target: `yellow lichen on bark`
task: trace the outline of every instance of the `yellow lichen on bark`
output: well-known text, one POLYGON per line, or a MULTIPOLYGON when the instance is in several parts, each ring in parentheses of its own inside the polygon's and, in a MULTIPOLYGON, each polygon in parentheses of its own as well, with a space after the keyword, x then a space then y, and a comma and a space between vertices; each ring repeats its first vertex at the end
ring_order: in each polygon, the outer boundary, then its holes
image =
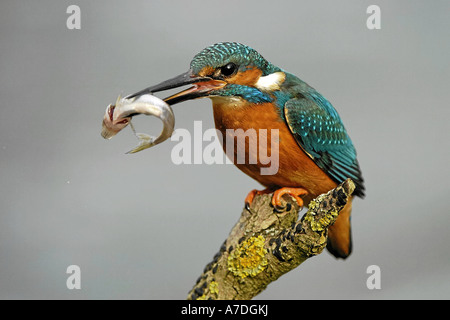
POLYGON ((315 218, 315 214, 314 210, 318 205, 317 203, 321 201, 321 199, 326 195, 321 195, 314 200, 309 203, 309 210, 306 215, 304 219, 305 221, 309 222, 312 230, 318 232, 325 230, 331 224, 335 221, 338 216, 339 211, 335 210, 331 210, 327 212, 324 216, 317 220, 315 218))
POLYGON ((209 286, 209 290, 211 294, 217 294, 219 293, 219 289, 218 284, 216 281, 211 281, 210 285, 209 286))
POLYGON ((266 259, 267 250, 264 248, 265 244, 265 239, 261 234, 257 237, 253 236, 246 240, 242 242, 240 246, 235 249, 228 258, 228 270, 232 272, 236 276, 243 278, 249 276, 255 276, 259 273, 262 272, 267 265, 267 257, 266 259))
POLYGON ((300 210, 294 201, 282 212, 277 211, 271 206, 272 194, 264 195, 257 195, 253 201, 251 211, 247 207, 243 210, 239 220, 232 229, 228 238, 223 243, 220 250, 206 267, 187 297, 191 300, 218 299, 251 299, 265 289, 267 285, 278 279, 282 275, 297 267, 307 259, 321 253, 327 245, 328 227, 334 223, 340 212, 348 202, 355 188, 354 184, 349 178, 339 186, 325 194, 319 196, 309 202, 308 211, 299 219, 300 210))

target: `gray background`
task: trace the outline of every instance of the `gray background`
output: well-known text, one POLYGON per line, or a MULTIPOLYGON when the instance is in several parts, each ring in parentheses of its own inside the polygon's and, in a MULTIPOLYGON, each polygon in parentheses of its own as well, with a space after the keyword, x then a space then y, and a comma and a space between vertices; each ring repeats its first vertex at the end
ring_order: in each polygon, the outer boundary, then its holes
MULTIPOLYGON (((273 63, 297 75, 324 94, 339 111, 354 142, 367 185, 367 199, 354 201, 353 220, 354 252, 347 261, 337 260, 326 252, 310 260, 269 286, 257 299, 308 299, 331 298, 382 299, 450 298, 450 249, 448 191, 450 150, 449 145, 450 3, 445 1, 279 1, 76 1, 1 1, 0 11, 0 298, 59 299, 184 299, 205 265, 211 260, 239 216, 247 192, 260 186, 231 165, 173 165, 169 154, 176 143, 169 140, 156 147, 134 155, 123 154, 138 143, 128 128, 109 142, 100 137, 101 122, 106 106, 115 100, 119 93, 131 93, 186 71, 191 58, 204 47, 220 41, 238 41, 255 48, 273 63), (382 12, 382 29, 373 31, 366 29, 366 9, 371 3, 380 5, 382 12), (73 264, 80 265, 82 274, 82 290, 66 289, 66 267, 73 264), (367 267, 373 263, 381 267, 381 290, 367 290, 367 267), (81 7, 81 30, 68 30, 66 9, 72 3, 81 7)), ((202 120, 204 129, 213 127, 211 101, 204 99, 175 105, 176 127, 193 130, 193 120, 202 120)), ((157 134, 161 127, 158 119, 136 118, 137 129, 157 134)))

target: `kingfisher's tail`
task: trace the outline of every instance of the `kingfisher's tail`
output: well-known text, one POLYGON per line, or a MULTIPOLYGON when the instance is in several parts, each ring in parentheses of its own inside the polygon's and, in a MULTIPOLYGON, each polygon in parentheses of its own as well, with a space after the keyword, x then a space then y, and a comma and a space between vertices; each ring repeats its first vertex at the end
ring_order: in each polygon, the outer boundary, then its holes
POLYGON ((352 207, 352 199, 349 200, 345 207, 341 211, 337 219, 333 225, 328 228, 328 238, 327 247, 328 251, 332 254, 337 258, 341 258, 345 259, 351 254, 352 248, 351 225, 350 219, 352 207))

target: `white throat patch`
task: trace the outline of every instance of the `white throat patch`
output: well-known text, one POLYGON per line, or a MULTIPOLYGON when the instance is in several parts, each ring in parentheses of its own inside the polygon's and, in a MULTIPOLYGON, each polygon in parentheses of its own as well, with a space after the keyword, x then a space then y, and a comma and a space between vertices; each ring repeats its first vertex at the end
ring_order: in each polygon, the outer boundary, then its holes
POLYGON ((271 91, 278 90, 280 89, 280 85, 285 81, 286 76, 284 72, 276 72, 265 76, 261 76, 258 80, 255 85, 259 90, 264 91, 271 91))

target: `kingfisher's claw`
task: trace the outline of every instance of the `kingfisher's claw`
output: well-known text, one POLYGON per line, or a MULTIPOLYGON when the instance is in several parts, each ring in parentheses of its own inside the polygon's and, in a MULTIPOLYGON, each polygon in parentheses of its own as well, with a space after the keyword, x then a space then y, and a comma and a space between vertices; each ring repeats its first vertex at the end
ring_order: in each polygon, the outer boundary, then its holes
POLYGON ((282 206, 276 205, 274 206, 274 210, 278 213, 289 212, 292 208, 291 202, 290 204, 289 202, 285 205, 287 206, 282 206))

